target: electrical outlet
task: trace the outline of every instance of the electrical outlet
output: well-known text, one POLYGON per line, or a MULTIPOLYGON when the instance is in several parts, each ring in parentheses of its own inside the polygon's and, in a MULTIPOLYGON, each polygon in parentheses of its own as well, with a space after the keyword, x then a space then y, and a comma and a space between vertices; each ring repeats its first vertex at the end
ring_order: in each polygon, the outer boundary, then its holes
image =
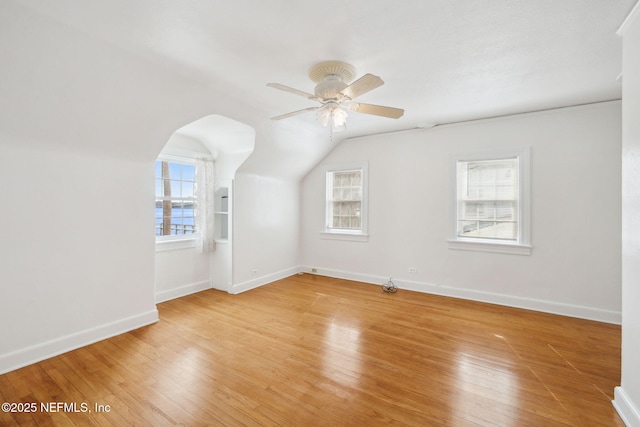
POLYGON ((313 273, 317 273, 317 268, 312 268, 311 271, 313 273))
POLYGON ((417 269, 414 267, 409 267, 408 272, 412 274, 416 274, 417 273, 417 269))
POLYGON ((257 270, 256 269, 252 269, 254 270, 251 270, 250 274, 252 275, 250 276, 255 276, 257 274, 257 270))

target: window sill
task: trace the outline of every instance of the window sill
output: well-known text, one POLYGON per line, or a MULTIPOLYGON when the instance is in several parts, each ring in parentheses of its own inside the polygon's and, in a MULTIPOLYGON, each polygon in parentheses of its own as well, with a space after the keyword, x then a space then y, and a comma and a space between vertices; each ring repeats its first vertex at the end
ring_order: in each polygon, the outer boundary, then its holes
POLYGON ((156 240, 156 252, 162 251, 179 250, 184 249, 195 248, 197 239, 195 238, 181 238, 183 239, 160 240, 156 240))
POLYGON ((487 242, 468 240, 448 240, 448 249, 475 251, 501 253, 519 255, 531 255, 532 245, 494 242, 487 242))
POLYGON ((337 240, 349 241, 362 242, 368 242, 369 235, 364 233, 357 233, 342 231, 323 231, 320 233, 322 239, 337 240))

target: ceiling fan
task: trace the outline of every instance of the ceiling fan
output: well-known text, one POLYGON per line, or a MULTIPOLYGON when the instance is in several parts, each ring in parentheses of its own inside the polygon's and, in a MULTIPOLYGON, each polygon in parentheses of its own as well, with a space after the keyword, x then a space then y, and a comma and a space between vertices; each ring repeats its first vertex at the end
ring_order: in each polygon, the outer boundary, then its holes
POLYGON ((355 76, 355 69, 352 65, 339 61, 326 61, 315 65, 309 72, 309 76, 313 82, 317 83, 313 94, 299 90, 277 83, 268 83, 267 86, 299 95, 312 100, 320 102, 321 106, 311 107, 277 116, 271 120, 279 120, 307 112, 316 111, 317 120, 325 127, 331 124, 333 130, 339 131, 346 129, 346 121, 349 111, 391 118, 397 119, 403 115, 404 110, 390 107, 355 102, 352 100, 384 84, 383 80, 379 77, 371 74, 366 74, 349 85, 355 76))

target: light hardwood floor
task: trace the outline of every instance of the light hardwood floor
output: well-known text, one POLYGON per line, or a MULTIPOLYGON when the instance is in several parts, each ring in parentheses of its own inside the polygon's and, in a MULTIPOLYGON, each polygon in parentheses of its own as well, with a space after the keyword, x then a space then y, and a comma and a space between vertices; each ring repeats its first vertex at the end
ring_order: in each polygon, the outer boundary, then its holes
POLYGON ((1 426, 20 425, 220 425, 363 426, 386 425, 435 426, 624 426, 611 404, 614 387, 620 383, 620 326, 400 290, 395 294, 386 294, 373 285, 309 275, 294 276, 236 296, 212 290, 159 304, 160 322, 0 376, 0 402, 37 403, 36 413, 0 413, 1 426), (50 402, 76 403, 79 412, 45 412, 40 405, 50 402), (95 405, 109 405, 109 412, 96 412, 95 405))

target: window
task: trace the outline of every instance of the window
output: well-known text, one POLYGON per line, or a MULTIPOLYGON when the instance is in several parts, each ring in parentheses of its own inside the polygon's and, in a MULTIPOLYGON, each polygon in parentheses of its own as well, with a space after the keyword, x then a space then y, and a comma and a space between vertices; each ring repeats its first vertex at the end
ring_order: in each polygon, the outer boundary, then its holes
POLYGON ((195 175, 196 167, 195 163, 181 162, 171 160, 161 159, 156 161, 155 168, 155 232, 157 239, 168 238, 185 238, 193 237, 196 232, 195 209, 196 198, 195 194, 195 175))
POLYGON ((505 158, 507 159, 458 161, 457 166, 457 236, 484 239, 499 239, 509 241, 518 241, 518 210, 519 206, 518 169, 518 158, 505 158))
POLYGON ((522 254, 530 254, 529 237, 529 193, 528 189, 529 179, 529 159, 528 150, 523 151, 497 153, 490 155, 479 155, 456 158, 454 163, 455 187, 455 195, 453 205, 454 218, 449 246, 455 249, 481 250, 522 254))
MULTIPOLYGON (((366 236, 367 228, 366 203, 366 188, 367 170, 366 165, 359 165, 352 167, 326 168, 326 209, 325 234, 336 236, 343 235, 351 239, 355 236, 366 236)), ((356 237, 355 240, 361 240, 356 237)))
POLYGON ((328 186, 331 190, 331 201, 329 205, 328 222, 327 228, 338 230, 356 230, 361 231, 362 173, 361 169, 351 171, 330 172, 327 174, 328 186))

